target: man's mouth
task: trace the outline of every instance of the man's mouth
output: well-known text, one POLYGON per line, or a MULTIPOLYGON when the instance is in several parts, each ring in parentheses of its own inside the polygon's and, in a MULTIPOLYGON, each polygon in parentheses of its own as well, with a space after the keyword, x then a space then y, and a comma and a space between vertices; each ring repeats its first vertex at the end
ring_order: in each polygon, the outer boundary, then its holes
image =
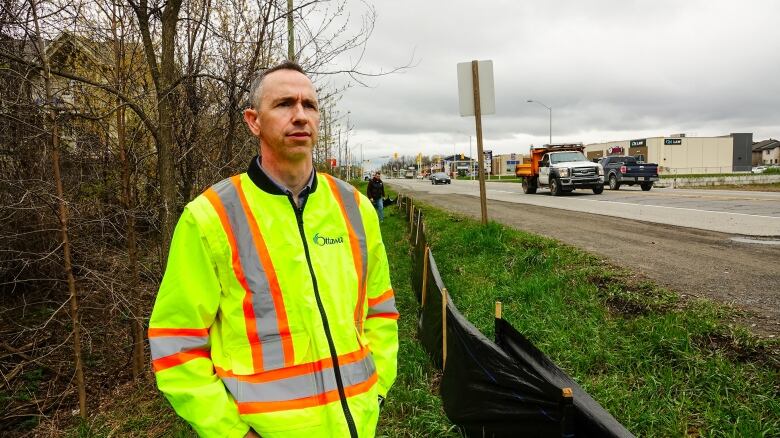
POLYGON ((304 132, 294 132, 287 135, 290 137, 291 137, 299 139, 307 138, 311 137, 311 134, 304 132))

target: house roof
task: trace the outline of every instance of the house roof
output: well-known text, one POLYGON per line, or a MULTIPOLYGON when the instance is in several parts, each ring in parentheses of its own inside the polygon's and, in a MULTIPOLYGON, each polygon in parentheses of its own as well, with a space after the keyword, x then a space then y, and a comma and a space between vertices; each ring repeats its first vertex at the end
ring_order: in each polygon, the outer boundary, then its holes
POLYGON ((754 143, 752 147, 752 151, 756 152, 758 151, 771 150, 775 148, 780 147, 780 140, 776 140, 770 138, 770 139, 759 142, 754 143))

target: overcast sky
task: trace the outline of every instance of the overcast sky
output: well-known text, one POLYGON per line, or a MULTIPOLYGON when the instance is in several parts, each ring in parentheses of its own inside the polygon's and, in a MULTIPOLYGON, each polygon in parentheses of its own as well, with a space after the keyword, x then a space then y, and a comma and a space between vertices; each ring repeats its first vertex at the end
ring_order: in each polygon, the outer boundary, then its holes
MULTIPOLYGON (((780 1, 774 0, 578 0, 474 1, 452 0, 375 0, 377 19, 362 66, 365 71, 378 71, 405 64, 413 57, 415 66, 400 73, 369 80, 372 88, 354 87, 346 92, 339 106, 340 112, 350 111, 351 145, 363 145, 364 155, 378 165, 380 156, 398 155, 469 153, 469 135, 476 155, 475 118, 459 116, 456 64, 473 60, 493 60, 496 114, 483 117, 484 146, 495 153, 527 152, 529 146, 548 143, 548 109, 526 100, 537 100, 552 108, 552 139, 554 143, 612 141, 684 133, 690 136, 718 136, 736 132, 753 132, 754 141, 780 137, 780 1)), ((354 18, 365 6, 356 0, 350 0, 354 18)))

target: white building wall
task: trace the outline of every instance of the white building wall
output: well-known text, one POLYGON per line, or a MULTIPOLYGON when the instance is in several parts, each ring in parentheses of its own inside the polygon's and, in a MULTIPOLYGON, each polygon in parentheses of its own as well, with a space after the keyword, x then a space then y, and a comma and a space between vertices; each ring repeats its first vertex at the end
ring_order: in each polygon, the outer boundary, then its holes
POLYGON ((777 148, 762 151, 762 164, 780 164, 780 147, 775 147, 777 148))
MULTIPOLYGON (((646 138, 647 153, 646 161, 659 164, 661 173, 686 174, 726 173, 732 172, 733 150, 733 138, 727 137, 680 137, 681 145, 666 145, 664 140, 673 137, 658 137, 646 138)), ((586 153, 600 150, 606 156, 608 147, 620 146, 628 153, 630 140, 592 144, 586 146, 586 153)))

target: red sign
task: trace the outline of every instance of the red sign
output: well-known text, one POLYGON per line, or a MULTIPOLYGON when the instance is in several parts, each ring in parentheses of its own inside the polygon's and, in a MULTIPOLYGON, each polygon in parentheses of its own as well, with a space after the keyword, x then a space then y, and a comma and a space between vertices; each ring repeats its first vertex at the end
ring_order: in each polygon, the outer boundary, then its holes
POLYGON ((331 168, 335 168, 337 163, 336 159, 335 158, 331 158, 330 160, 329 158, 329 163, 331 168))
POLYGON ((610 154, 623 154, 623 148, 618 146, 613 146, 615 147, 611 147, 607 148, 607 153, 610 154))

